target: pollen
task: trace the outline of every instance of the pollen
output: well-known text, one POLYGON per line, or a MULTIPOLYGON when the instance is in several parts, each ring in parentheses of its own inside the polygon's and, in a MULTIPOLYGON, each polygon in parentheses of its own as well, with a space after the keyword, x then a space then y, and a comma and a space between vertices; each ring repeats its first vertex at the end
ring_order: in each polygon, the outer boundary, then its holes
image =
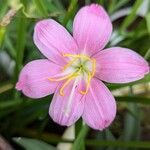
POLYGON ((77 54, 73 55, 74 54, 63 54, 63 57, 65 57, 69 58, 69 60, 67 64, 62 68, 62 73, 61 73, 56 77, 49 77, 48 80, 55 82, 59 81, 63 81, 64 79, 64 83, 60 89, 60 92, 59 92, 61 96, 64 96, 64 90, 67 85, 76 78, 78 78, 78 77, 85 81, 86 85, 86 87, 84 91, 80 90, 79 93, 83 95, 87 94, 89 89, 91 80, 93 77, 95 73, 96 64, 96 60, 87 56, 88 55, 79 54, 81 55, 77 54))

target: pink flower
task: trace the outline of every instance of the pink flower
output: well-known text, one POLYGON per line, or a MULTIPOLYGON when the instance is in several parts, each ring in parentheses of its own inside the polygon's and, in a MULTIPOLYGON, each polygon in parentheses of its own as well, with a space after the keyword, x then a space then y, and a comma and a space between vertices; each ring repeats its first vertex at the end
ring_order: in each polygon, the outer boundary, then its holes
POLYGON ((75 17, 73 24, 73 37, 68 33, 66 29, 55 21, 51 19, 44 20, 37 23, 34 30, 34 42, 41 52, 48 59, 43 59, 35 60, 27 64, 22 70, 20 74, 18 83, 16 85, 17 90, 21 90, 26 96, 33 98, 39 98, 55 93, 48 112, 54 121, 61 125, 69 126, 75 123, 81 116, 86 124, 95 129, 101 130, 109 126, 114 119, 116 114, 116 103, 114 98, 102 81, 113 83, 125 83, 141 79, 145 74, 149 73, 149 67, 147 62, 139 55, 130 49, 118 47, 103 49, 109 40, 112 32, 112 24, 108 15, 104 9, 99 4, 91 4, 93 5, 86 6, 79 10, 79 11, 75 17))

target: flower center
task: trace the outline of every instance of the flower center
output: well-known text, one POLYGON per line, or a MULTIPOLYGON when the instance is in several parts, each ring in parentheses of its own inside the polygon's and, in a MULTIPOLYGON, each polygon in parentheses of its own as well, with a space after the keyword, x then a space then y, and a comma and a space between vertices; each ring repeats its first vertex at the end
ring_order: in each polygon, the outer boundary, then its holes
POLYGON ((86 55, 80 54, 72 55, 74 54, 63 54, 63 57, 67 57, 69 58, 69 62, 64 66, 61 73, 52 78, 47 78, 51 81, 59 81, 66 80, 62 86, 60 90, 60 95, 64 96, 64 89, 70 82, 76 78, 76 79, 80 80, 84 80, 86 84, 86 89, 84 90, 80 90, 79 92, 84 95, 85 94, 87 94, 90 84, 90 82, 95 73, 96 61, 95 59, 91 58, 86 55))

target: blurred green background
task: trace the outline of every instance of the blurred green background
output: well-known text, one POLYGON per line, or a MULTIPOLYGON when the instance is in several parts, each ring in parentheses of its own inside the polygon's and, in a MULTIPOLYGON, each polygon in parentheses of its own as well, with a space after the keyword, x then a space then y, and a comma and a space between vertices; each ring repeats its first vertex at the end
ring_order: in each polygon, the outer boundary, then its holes
POLYGON ((52 18, 59 22, 71 32, 72 32, 72 24, 74 16, 79 9, 83 6, 94 2, 102 5, 108 12, 112 21, 114 29, 111 39, 107 47, 114 46, 119 46, 131 48, 144 57, 149 61, 150 59, 150 0, 69 0, 0 0, 0 150, 9 150, 13 149, 20 150, 24 149, 27 150, 83 150, 125 150, 150 149, 150 76, 149 74, 142 80, 128 84, 108 84, 109 89, 111 90, 116 98, 118 106, 117 116, 110 128, 103 131, 103 132, 91 130, 86 126, 82 126, 82 122, 80 119, 71 129, 63 139, 62 136, 66 129, 67 128, 55 124, 48 115, 48 108, 52 98, 52 95, 40 100, 33 100, 26 97, 14 89, 15 84, 18 78, 18 75, 22 67, 29 61, 43 57, 36 47, 33 42, 33 30, 35 23, 44 18, 52 18), (60 147, 60 142, 66 142, 73 148, 67 148, 63 143, 60 147), (69 138, 72 134, 73 128, 75 131, 75 139, 69 138))

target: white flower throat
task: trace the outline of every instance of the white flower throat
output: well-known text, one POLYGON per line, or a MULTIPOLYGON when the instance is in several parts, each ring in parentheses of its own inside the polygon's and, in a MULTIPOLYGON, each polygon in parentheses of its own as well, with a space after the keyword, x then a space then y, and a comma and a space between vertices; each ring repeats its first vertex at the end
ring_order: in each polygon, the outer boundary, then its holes
POLYGON ((63 54, 63 57, 67 57, 69 58, 69 62, 63 67, 62 72, 62 73, 55 75, 56 76, 51 78, 47 78, 51 81, 57 82, 58 81, 66 80, 62 86, 60 90, 60 95, 63 96, 64 96, 64 88, 73 80, 77 78, 81 79, 81 80, 85 81, 86 85, 86 89, 84 91, 82 90, 78 91, 82 94, 87 94, 90 84, 91 80, 93 77, 95 73, 96 64, 96 60, 87 56, 88 55, 78 54, 75 55, 71 54, 63 54))

